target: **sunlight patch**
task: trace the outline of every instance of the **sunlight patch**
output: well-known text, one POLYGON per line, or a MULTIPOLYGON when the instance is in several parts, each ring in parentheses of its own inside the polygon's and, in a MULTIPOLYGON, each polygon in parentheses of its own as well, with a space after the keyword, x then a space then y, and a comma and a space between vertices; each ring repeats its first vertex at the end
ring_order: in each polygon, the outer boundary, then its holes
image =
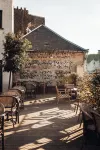
POLYGON ((76 125, 62 131, 60 131, 60 133, 66 134, 66 137, 60 139, 61 141, 66 141, 66 143, 68 143, 80 137, 83 135, 83 130, 82 127, 81 128, 79 128, 79 124, 78 125, 76 125), (68 136, 67 136, 68 135, 68 136))
POLYGON ((36 150, 46 150, 43 148, 39 148, 36 150))
POLYGON ((54 123, 55 122, 46 121, 42 121, 37 124, 33 124, 35 125, 31 126, 31 128, 38 128, 46 126, 54 123))
POLYGON ((43 138, 36 141, 39 143, 48 143, 52 141, 52 140, 47 138, 43 138))
POLYGON ((75 113, 72 111, 68 111, 70 112, 63 113, 57 117, 60 119, 63 119, 75 117, 74 116, 75 113))
POLYGON ((46 144, 51 142, 52 140, 51 139, 43 138, 41 139, 40 139, 36 141, 33 143, 26 144, 20 147, 19 146, 19 150, 28 150, 31 149, 29 150, 34 149, 38 148, 37 150, 46 150, 42 148, 39 148, 40 147, 46 144), (37 143, 37 144, 36 145, 36 143, 37 143))
POLYGON ((30 130, 28 129, 30 128, 25 129, 25 128, 21 129, 20 128, 17 132, 16 130, 16 133, 26 131, 30 130))

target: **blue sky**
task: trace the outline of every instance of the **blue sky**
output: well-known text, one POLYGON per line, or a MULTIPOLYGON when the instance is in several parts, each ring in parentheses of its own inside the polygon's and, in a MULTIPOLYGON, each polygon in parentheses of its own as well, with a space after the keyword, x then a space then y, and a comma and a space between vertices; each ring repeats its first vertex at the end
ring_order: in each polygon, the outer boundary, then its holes
POLYGON ((17 6, 24 8, 25 6, 28 11, 29 9, 29 13, 33 15, 41 16, 45 17, 45 22, 46 26, 47 26, 65 38, 84 48, 89 49, 89 53, 97 53, 98 50, 100 50, 100 0, 14 0, 14 7, 18 7, 17 6))

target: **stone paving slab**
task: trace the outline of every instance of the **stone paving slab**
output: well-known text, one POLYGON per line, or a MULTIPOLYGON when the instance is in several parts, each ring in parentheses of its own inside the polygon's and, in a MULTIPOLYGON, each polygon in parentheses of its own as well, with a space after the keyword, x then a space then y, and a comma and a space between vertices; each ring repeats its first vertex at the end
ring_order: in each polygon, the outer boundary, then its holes
MULTIPOLYGON (((72 101, 70 104, 66 101, 65 100, 61 102, 58 106, 56 103, 55 96, 51 95, 47 95, 45 96, 38 96, 36 100, 34 99, 30 99, 25 101, 25 106, 24 110, 21 110, 20 115, 20 123, 16 125, 15 124, 15 128, 13 128, 11 123, 5 124, 5 150, 80 150, 82 143, 82 125, 79 129, 79 124, 77 121, 77 116, 74 111, 74 105, 72 101)), ((91 150, 95 150, 93 146, 90 145, 89 149, 91 150)), ((84 147, 84 150, 88 149, 84 147)), ((99 150, 98 147, 97 150, 99 150)))

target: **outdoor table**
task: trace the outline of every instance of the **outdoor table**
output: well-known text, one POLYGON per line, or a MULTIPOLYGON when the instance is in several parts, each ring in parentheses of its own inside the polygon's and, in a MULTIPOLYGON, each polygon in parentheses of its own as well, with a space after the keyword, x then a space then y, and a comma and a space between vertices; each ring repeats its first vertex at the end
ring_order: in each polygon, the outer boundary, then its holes
POLYGON ((76 99, 77 95, 77 88, 73 85, 75 84, 65 84, 66 91, 67 90, 68 90, 72 98, 76 99))
MULTIPOLYGON (((25 79, 18 79, 16 83, 20 83, 18 82, 22 83, 20 85, 24 82, 32 82, 36 84, 36 86, 39 85, 43 85, 43 93, 45 96, 46 86, 46 85, 48 81, 39 81, 29 78, 25 79)), ((15 85, 18 86, 18 84, 15 85)))

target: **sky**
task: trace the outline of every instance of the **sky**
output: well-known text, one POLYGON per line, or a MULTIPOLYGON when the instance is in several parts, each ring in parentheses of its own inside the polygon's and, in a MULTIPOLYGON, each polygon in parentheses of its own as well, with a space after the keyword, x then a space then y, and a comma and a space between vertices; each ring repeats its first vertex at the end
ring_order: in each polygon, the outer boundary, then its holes
POLYGON ((59 34, 63 37, 72 42, 86 49, 89 49, 89 53, 97 53, 100 48, 100 0, 14 0, 14 5, 15 9, 18 5, 19 9, 20 7, 24 8, 25 7, 28 11, 29 9, 29 14, 45 17, 45 25, 59 34))

